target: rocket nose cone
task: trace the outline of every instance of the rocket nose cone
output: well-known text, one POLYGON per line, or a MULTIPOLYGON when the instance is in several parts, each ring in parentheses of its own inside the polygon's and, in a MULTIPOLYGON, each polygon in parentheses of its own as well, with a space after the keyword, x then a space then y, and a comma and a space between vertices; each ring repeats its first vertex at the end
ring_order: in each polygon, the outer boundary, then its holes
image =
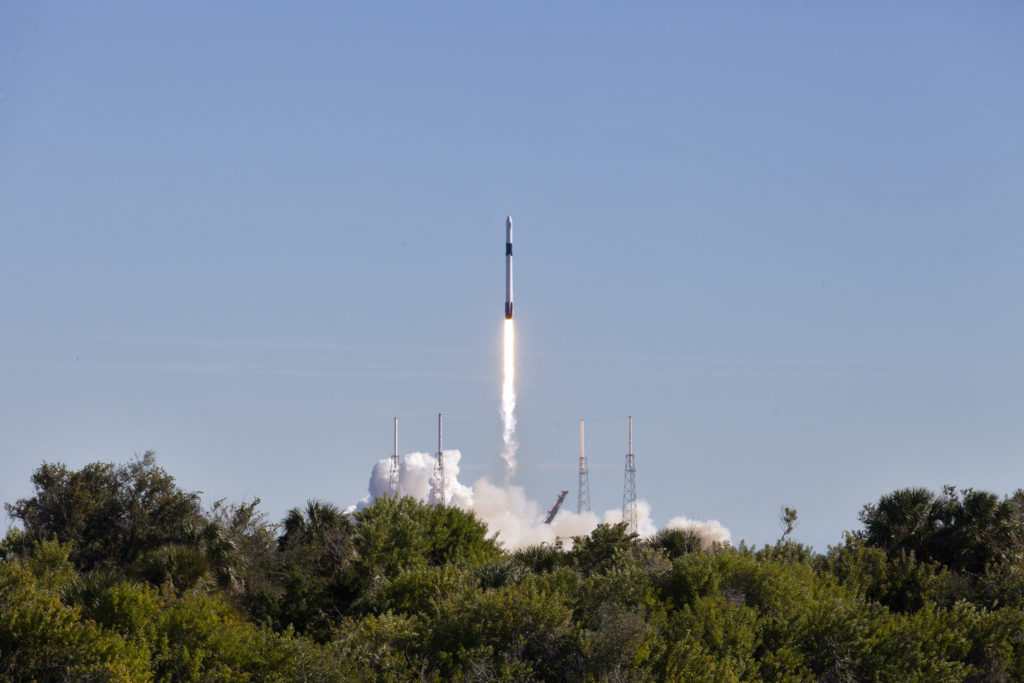
POLYGON ((506 222, 506 227, 511 227, 512 225, 512 221, 511 216, 508 216, 506 222))

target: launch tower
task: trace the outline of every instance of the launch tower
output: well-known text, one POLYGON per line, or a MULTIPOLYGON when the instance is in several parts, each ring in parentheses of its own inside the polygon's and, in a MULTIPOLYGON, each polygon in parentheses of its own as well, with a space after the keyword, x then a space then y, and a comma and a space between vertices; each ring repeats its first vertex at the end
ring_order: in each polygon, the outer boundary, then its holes
POLYGON ((632 438, 631 415, 628 419, 628 444, 625 465, 625 475, 622 512, 623 520, 627 525, 627 531, 631 533, 637 533, 637 498, 635 477, 636 473, 634 457, 632 450, 632 438))
POLYGON ((581 419, 579 423, 580 429, 580 449, 579 462, 578 485, 578 496, 577 513, 587 512, 591 512, 589 479, 588 470, 584 453, 584 421, 581 419))
POLYGON ((442 414, 438 414, 438 447, 434 469, 433 480, 433 494, 434 502, 442 506, 445 506, 445 474, 442 445, 442 414))
POLYGON ((389 475, 389 496, 393 498, 397 498, 399 494, 399 460, 397 444, 398 440, 397 432, 398 418, 394 417, 394 443, 393 454, 391 459, 389 475))

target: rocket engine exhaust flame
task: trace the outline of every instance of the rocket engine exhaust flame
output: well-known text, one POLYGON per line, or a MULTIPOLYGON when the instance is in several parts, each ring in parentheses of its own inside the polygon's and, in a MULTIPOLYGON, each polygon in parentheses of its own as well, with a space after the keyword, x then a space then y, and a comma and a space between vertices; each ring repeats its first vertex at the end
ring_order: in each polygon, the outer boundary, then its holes
POLYGON ((501 415, 503 426, 503 449, 501 455, 506 465, 506 482, 514 475, 517 467, 516 454, 518 443, 515 437, 516 421, 515 411, 516 405, 515 376, 515 337, 514 322, 510 317, 504 320, 503 376, 501 404, 501 415))
POLYGON ((505 318, 503 344, 503 374, 501 408, 501 415, 503 426, 503 449, 501 455, 506 464, 506 484, 515 473, 517 465, 516 456, 518 445, 515 436, 516 423, 515 410, 516 405, 515 382, 515 356, 514 352, 515 340, 513 317, 513 276, 512 272, 513 246, 513 226, 511 216, 506 219, 506 243, 505 254, 506 276, 505 318))

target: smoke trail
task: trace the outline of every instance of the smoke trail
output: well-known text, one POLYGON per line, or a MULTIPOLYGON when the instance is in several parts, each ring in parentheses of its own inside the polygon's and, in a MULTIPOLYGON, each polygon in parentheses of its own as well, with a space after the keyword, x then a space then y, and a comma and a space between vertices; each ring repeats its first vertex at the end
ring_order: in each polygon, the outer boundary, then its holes
POLYGON ((517 467, 516 454, 518 443, 515 437, 516 422, 515 411, 516 404, 515 381, 515 360, 514 347, 515 337, 513 320, 509 318, 505 320, 504 334, 503 375, 501 407, 501 414, 503 426, 503 448, 501 456, 505 462, 506 470, 506 483, 514 476, 517 467))

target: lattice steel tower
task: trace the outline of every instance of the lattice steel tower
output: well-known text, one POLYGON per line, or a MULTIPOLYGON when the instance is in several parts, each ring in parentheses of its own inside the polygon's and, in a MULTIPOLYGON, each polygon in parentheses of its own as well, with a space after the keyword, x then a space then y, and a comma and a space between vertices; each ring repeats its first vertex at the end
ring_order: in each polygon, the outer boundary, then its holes
POLYGON ((393 454, 391 460, 389 476, 389 496, 393 498, 397 498, 399 494, 399 472, 398 439, 397 432, 398 418, 394 417, 394 445, 393 454))
POLYGON ((579 463, 578 486, 578 498, 577 513, 591 512, 589 479, 588 470, 584 453, 584 422, 581 418, 579 422, 580 430, 580 448, 579 463))
POLYGON ((637 499, 635 478, 636 474, 634 457, 632 450, 631 415, 628 419, 628 445, 625 464, 625 475, 623 499, 623 520, 627 525, 627 531, 631 533, 637 533, 637 499))
POLYGON ((434 469, 433 484, 433 491, 434 501, 441 506, 445 506, 445 474, 442 444, 442 414, 438 414, 438 447, 434 469))

